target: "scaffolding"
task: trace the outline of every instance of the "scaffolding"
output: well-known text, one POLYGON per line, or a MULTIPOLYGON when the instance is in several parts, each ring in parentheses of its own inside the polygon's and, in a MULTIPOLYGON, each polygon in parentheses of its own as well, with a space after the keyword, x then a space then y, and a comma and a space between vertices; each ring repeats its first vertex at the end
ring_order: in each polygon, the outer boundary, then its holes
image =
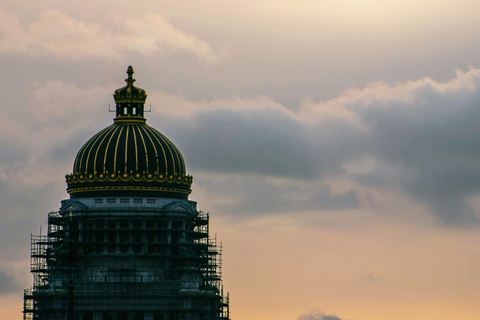
POLYGON ((73 284, 76 320, 230 320, 228 293, 224 295, 222 283, 222 245, 217 242, 217 238, 209 236, 209 214, 204 212, 171 210, 159 208, 131 207, 75 208, 71 206, 48 214, 48 235, 31 235, 31 269, 34 279, 33 287, 24 291, 24 320, 64 320, 69 298, 68 286, 73 284))

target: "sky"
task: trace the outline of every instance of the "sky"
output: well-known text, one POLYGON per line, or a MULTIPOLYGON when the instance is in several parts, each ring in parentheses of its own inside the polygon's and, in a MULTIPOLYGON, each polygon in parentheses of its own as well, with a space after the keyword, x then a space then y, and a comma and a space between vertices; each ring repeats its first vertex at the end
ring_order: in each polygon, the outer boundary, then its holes
POLYGON ((332 0, 152 1, 117 1, 2 0, 0 4, 0 263, 0 320, 22 319, 23 290, 33 284, 29 271, 30 235, 46 230, 47 213, 58 209, 66 194, 65 175, 71 173, 75 154, 90 137, 112 123, 113 91, 123 85, 128 65, 134 66, 136 84, 147 91, 147 123, 168 136, 184 154, 188 173, 194 176, 192 199, 200 209, 211 213, 211 230, 223 244, 223 275, 225 290, 230 292, 232 320, 414 320, 476 319, 480 313, 480 51, 480 2, 463 0, 362 0, 332 0))

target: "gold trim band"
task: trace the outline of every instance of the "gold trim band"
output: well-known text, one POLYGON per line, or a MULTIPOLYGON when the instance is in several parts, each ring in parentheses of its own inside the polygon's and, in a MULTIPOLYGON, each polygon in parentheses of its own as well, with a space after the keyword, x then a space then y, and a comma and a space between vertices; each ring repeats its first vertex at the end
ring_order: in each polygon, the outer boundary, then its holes
POLYGON ((142 117, 137 116, 137 117, 124 116, 120 116, 115 118, 114 119, 114 123, 140 123, 144 124, 146 123, 146 119, 142 117))
POLYGON ((178 188, 158 187, 150 187, 140 186, 136 187, 128 186, 101 186, 97 187, 77 187, 67 188, 67 191, 69 194, 74 193, 92 191, 157 191, 170 192, 187 194, 187 195, 191 193, 191 190, 187 190, 178 188))

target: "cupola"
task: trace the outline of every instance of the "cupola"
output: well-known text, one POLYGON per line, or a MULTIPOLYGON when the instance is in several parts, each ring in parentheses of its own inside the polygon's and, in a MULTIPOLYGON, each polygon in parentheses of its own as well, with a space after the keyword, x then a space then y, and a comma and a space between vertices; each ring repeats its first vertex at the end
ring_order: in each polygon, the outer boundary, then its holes
POLYGON ((73 165, 73 173, 66 175, 67 190, 71 198, 110 196, 154 197, 186 199, 191 192, 192 176, 187 175, 185 163, 182 155, 178 148, 164 135, 154 128, 146 124, 144 116, 144 106, 147 95, 145 91, 134 86, 133 69, 130 65, 127 71, 127 86, 116 90, 114 96, 116 107, 116 116, 113 124, 100 131, 85 143, 78 152, 73 165))
POLYGON ((128 78, 124 80, 127 84, 125 87, 117 89, 114 93, 114 97, 116 105, 116 117, 114 120, 115 122, 124 121, 141 121, 145 122, 144 113, 144 106, 147 96, 146 91, 142 89, 138 88, 133 85, 136 80, 133 77, 133 67, 129 66, 127 70, 128 78))

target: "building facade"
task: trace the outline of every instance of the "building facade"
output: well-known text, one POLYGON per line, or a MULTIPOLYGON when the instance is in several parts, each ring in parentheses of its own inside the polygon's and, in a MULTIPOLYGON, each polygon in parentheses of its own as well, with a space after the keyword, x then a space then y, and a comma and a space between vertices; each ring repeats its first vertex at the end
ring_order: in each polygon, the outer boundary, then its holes
POLYGON ((163 134, 146 124, 144 105, 147 95, 145 91, 134 86, 133 69, 130 65, 127 72, 126 86, 115 91, 116 116, 112 125, 102 130, 85 143, 76 156, 72 173, 66 176, 68 199, 62 201, 60 211, 48 213, 48 229, 45 235, 31 236, 31 271, 34 277, 33 287, 24 291, 24 319, 53 320, 218 320, 229 320, 229 297, 223 293, 221 274, 221 246, 209 234, 209 215, 197 210, 196 202, 188 200, 193 178, 187 174, 183 157, 177 147, 163 134))

